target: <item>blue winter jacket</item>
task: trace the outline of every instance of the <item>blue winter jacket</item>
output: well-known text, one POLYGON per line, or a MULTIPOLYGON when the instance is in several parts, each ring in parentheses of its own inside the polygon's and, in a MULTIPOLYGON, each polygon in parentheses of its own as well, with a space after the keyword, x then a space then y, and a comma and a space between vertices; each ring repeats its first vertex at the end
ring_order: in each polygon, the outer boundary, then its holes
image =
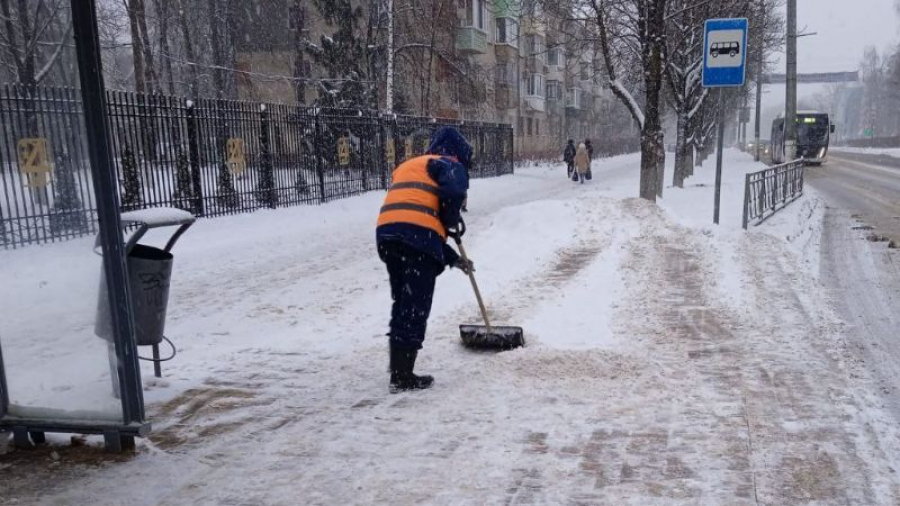
MULTIPOLYGON (((429 175, 439 187, 440 209, 440 219, 445 227, 455 229, 461 221, 460 211, 469 186, 468 169, 471 163, 472 148, 459 131, 451 127, 442 127, 434 133, 427 154, 443 156, 443 158, 430 160, 427 167, 429 175)), ((429 229, 408 223, 393 223, 377 227, 376 239, 379 244, 383 242, 398 242, 427 254, 443 266, 449 266, 456 262, 458 255, 445 241, 440 235, 429 229)))

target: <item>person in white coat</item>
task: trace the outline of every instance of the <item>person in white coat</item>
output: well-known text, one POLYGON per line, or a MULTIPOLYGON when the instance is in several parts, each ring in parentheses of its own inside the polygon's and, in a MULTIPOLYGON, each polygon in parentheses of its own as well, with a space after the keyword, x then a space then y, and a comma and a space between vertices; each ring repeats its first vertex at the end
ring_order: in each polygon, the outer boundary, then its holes
POLYGON ((590 169, 590 156, 585 144, 581 143, 577 149, 575 161, 576 170, 578 174, 578 178, 583 185, 584 183, 586 175, 590 169))

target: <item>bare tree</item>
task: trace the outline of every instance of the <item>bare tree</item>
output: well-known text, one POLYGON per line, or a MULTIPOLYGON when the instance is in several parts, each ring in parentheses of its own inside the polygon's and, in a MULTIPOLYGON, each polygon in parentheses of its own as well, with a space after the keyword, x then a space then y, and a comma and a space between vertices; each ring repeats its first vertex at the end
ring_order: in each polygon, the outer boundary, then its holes
POLYGON ((0 63, 5 71, 10 72, 14 82, 21 84, 27 90, 33 90, 50 75, 52 70, 57 66, 71 36, 72 32, 71 21, 66 0, 18 0, 14 3, 10 0, 0 0, 0 27, 0 63))
MULTIPOLYGON (((783 0, 756 0, 750 3, 743 0, 724 0, 712 3, 704 0, 672 0, 668 22, 668 60, 666 68, 666 81, 668 85, 670 102, 676 118, 675 167, 673 183, 677 187, 683 187, 684 180, 692 171, 693 147, 702 135, 710 132, 695 132, 695 119, 709 96, 708 90, 702 87, 702 79, 704 24, 705 19, 720 18, 747 17, 750 22, 750 29, 747 60, 749 75, 755 74, 760 52, 768 54, 779 48, 783 41, 782 21, 778 8, 783 4, 783 0)), ((739 91, 744 94, 749 93, 749 86, 739 91)), ((709 121, 707 126, 712 126, 713 122, 709 121)))
POLYGON ((663 79, 666 57, 666 13, 669 0, 587 0, 584 5, 579 6, 579 11, 588 13, 597 28, 597 37, 606 71, 606 82, 612 92, 628 109, 641 128, 641 148, 640 197, 655 202, 659 189, 659 173, 664 152, 662 127, 661 123, 663 79), (637 68, 640 72, 637 89, 629 87, 623 76, 628 70, 637 68))

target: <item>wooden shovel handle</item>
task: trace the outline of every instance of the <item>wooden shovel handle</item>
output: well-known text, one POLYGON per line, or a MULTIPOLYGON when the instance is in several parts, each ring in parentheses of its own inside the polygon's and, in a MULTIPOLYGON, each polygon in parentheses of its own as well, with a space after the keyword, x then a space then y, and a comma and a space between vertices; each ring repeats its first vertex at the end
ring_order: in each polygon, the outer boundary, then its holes
MULTIPOLYGON (((468 274, 470 280, 484 321, 488 334, 492 334, 492 327, 479 289, 473 272, 471 269, 468 274)), ((459 250, 461 258, 468 263, 468 258, 460 237, 454 237, 459 250)))

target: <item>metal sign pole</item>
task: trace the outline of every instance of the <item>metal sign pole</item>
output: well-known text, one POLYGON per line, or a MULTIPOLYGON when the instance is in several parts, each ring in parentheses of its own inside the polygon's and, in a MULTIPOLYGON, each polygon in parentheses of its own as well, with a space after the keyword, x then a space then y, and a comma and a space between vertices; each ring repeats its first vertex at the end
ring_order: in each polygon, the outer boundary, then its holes
POLYGON ((725 94, 724 89, 720 88, 718 92, 718 97, 719 105, 717 113, 717 121, 718 125, 717 138, 717 159, 715 185, 714 220, 714 224, 719 225, 721 195, 723 156, 724 134, 725 130, 724 99, 725 94))
MULTIPOLYGON (((708 19, 705 24, 702 85, 706 88, 719 88, 717 118, 717 158, 714 203, 714 224, 719 225, 720 213, 725 125, 725 87, 744 87, 746 79, 746 56, 748 52, 748 34, 749 24, 747 18, 735 18, 731 19, 708 19)), ((744 115, 750 116, 746 108, 747 94, 743 96, 745 108, 741 109, 741 116, 738 128, 738 141, 746 142, 746 125, 744 115), (743 133, 740 132, 743 123, 743 133)))

